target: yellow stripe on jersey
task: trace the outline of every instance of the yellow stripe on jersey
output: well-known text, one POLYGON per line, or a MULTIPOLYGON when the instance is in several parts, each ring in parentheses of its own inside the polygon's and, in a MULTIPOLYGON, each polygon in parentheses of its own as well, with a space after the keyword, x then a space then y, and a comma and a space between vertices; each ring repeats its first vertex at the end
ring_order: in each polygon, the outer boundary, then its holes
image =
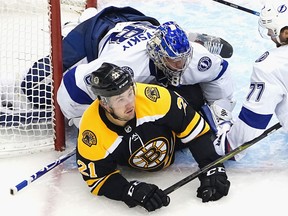
POLYGON ((195 113, 194 117, 192 120, 183 132, 179 134, 177 134, 177 137, 180 138, 183 143, 186 143, 194 139, 195 138, 204 134, 210 130, 210 128, 206 121, 196 112, 195 113))
POLYGON ((88 108, 83 115, 82 122, 79 128, 78 145, 78 149, 79 153, 87 159, 93 161, 102 159, 106 157, 110 148, 116 148, 121 141, 117 133, 110 130, 101 119, 99 115, 99 100, 95 100, 88 108), (106 135, 109 134, 109 136, 106 135))
POLYGON ((119 170, 114 171, 116 172, 111 173, 108 175, 104 177, 96 179, 90 179, 86 181, 86 182, 89 187, 92 194, 98 195, 100 189, 108 178, 112 175, 117 173, 121 173, 120 172, 119 170))

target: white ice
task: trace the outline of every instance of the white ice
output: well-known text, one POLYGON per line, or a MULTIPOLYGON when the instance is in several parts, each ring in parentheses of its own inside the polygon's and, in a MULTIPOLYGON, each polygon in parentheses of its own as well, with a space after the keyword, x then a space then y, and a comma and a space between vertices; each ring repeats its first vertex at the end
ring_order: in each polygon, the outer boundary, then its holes
MULTIPOLYGON (((209 216, 253 215, 286 215, 287 211, 288 173, 288 148, 286 144, 288 137, 281 129, 249 148, 246 156, 241 162, 227 161, 226 166, 231 185, 229 195, 216 202, 202 203, 200 199, 196 198, 196 191, 199 184, 198 179, 193 180, 170 194, 171 202, 169 206, 148 214, 142 207, 129 208, 123 203, 92 195, 76 168, 74 157, 69 159, 32 183, 17 194, 13 196, 9 194, 9 189, 73 149, 75 145, 76 129, 70 127, 67 131, 67 149, 63 152, 45 152, 19 157, 0 159, 1 176, 0 181, 0 216, 16 216, 20 215, 41 216, 81 216, 104 215, 201 215, 209 216)), ((234 115, 236 116, 247 91, 253 62, 263 53, 275 45, 270 41, 262 39, 258 33, 257 26, 258 16, 209 0, 202 1, 188 0, 139 0, 135 1, 113 0, 105 0, 108 2, 99 1, 100 9, 108 5, 121 6, 131 6, 141 11, 147 15, 153 16, 161 22, 172 20, 176 21, 187 30, 220 36, 231 43, 234 49, 234 53, 231 59, 228 59, 236 82, 236 90, 235 95, 237 102, 234 115)), ((123 173, 129 180, 136 179, 157 184, 163 190, 197 170, 197 166, 191 156, 186 152, 179 152, 176 158, 176 163, 166 170, 156 173, 144 173, 124 169, 123 173)), ((233 3, 257 11, 261 8, 260 3, 256 0, 247 1, 241 0, 234 0, 233 3)))

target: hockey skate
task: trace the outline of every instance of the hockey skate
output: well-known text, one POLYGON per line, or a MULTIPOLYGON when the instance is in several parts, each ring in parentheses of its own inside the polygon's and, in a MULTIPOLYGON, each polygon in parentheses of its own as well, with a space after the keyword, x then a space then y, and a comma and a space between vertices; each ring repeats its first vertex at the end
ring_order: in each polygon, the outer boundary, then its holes
POLYGON ((233 49, 232 45, 223 39, 222 38, 210 35, 197 33, 189 33, 188 36, 190 41, 196 42, 199 43, 208 49, 211 53, 220 55, 223 58, 230 58, 233 54, 233 49))

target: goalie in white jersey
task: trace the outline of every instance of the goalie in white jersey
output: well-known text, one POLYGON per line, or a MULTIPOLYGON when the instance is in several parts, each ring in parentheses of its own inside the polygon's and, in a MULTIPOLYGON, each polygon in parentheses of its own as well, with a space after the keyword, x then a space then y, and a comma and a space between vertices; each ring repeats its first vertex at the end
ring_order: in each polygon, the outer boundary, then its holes
POLYGON ((233 83, 227 61, 223 59, 220 55, 212 54, 201 44, 189 41, 188 34, 174 22, 167 22, 159 26, 155 25, 148 21, 135 21, 133 22, 120 22, 113 28, 100 40, 98 48, 98 58, 86 64, 81 64, 66 72, 64 76, 57 95, 59 105, 66 118, 72 121, 77 126, 77 121, 82 115, 86 108, 96 99, 94 94, 90 90, 90 77, 91 73, 99 68, 103 62, 107 62, 131 69, 134 73, 134 79, 138 82, 161 84, 177 91, 186 98, 189 103, 198 111, 205 101, 212 103, 217 100, 222 99, 232 100, 233 94, 233 83))
MULTIPOLYGON (((269 36, 276 45, 277 47, 266 52, 256 60, 251 77, 250 86, 250 90, 247 95, 246 100, 243 105, 240 113, 227 135, 226 145, 221 145, 222 149, 217 149, 219 154, 223 154, 260 135, 267 127, 274 113, 285 130, 288 130, 288 103, 287 99, 288 95, 287 88, 288 90, 288 59, 287 55, 288 51, 288 1, 273 1, 266 3, 261 11, 259 21, 259 28, 261 36, 265 37, 269 36)), ((245 154, 245 152, 241 152, 235 156, 235 160, 240 160, 245 154)))
MULTIPOLYGON (((65 23, 62 32, 63 37, 62 48, 63 72, 64 72, 76 65, 85 64, 97 59, 94 63, 73 69, 66 74, 59 92, 59 101, 65 116, 69 119, 80 117, 85 109, 95 98, 87 89, 86 82, 89 86, 89 73, 96 69, 105 61, 129 67, 138 73, 134 74, 137 82, 157 82, 165 85, 173 82, 175 86, 179 82, 182 88, 174 87, 186 98, 192 103, 195 109, 199 110, 203 102, 202 90, 198 83, 203 83, 205 96, 209 100, 213 100, 218 93, 217 99, 231 96, 230 72, 226 71, 227 62, 220 57, 230 58, 233 52, 232 46, 221 38, 209 35, 189 32, 188 35, 190 42, 198 42, 189 46, 186 34, 176 25, 165 24, 162 29, 158 29, 160 35, 151 38, 160 24, 155 18, 147 16, 134 8, 126 7, 121 8, 110 6, 98 12, 95 8, 86 9, 76 22, 65 23), (166 66, 164 62, 160 62, 165 56, 151 56, 156 49, 156 54, 163 54, 174 59, 181 58, 186 59, 185 65, 187 74, 180 78, 181 74, 185 68, 179 70, 179 76, 171 76, 167 73, 160 72, 160 69, 166 66), (169 48, 164 46, 166 38, 168 47, 173 40, 178 43, 169 48), (155 42, 162 39, 163 32, 163 43, 155 46, 155 42), (146 50, 146 44, 150 41, 149 54, 146 50), (223 94, 222 89, 225 85, 227 92, 223 94), (168 50, 175 52, 173 57, 168 50), (167 80, 166 76, 172 79, 167 80)), ((18 105, 13 100, 15 94, 6 94, 1 92, 1 110, 0 119, 10 119, 10 112, 20 110, 27 113, 27 110, 37 110, 41 111, 42 107, 50 106, 52 94, 46 93, 52 91, 51 82, 47 78, 51 77, 50 55, 40 59, 28 70, 23 71, 23 82, 15 84, 15 91, 21 93, 21 100, 18 105), (32 106, 25 110, 27 104, 32 106)), ((1 84, 1 89, 6 90, 1 84)), ((35 117, 35 121, 40 120, 35 117)))

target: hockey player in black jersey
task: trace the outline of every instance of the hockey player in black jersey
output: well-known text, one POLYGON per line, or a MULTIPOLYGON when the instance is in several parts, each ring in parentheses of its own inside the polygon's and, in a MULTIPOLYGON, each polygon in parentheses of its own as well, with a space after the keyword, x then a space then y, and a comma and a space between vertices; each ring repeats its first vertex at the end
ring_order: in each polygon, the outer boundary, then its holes
MULTIPOLYGON (((91 90, 98 98, 85 111, 80 122, 76 156, 79 171, 89 187, 92 194, 103 196, 113 200, 123 201, 130 207, 141 206, 150 212, 169 205, 170 198, 155 184, 126 179, 119 170, 119 166, 127 166, 131 168, 146 171, 157 171, 165 168, 174 163, 175 149, 189 148, 200 168, 205 166, 219 157, 216 153, 211 139, 212 135, 209 125, 205 121, 179 94, 157 85, 138 83, 133 82, 133 71, 126 67, 119 67, 113 64, 104 62, 102 66, 92 73, 91 82, 91 90)), ((199 177, 200 185, 197 191, 197 197, 201 198, 203 202, 214 201, 219 199, 228 194, 230 183, 227 177, 223 164, 219 164, 199 177)))

